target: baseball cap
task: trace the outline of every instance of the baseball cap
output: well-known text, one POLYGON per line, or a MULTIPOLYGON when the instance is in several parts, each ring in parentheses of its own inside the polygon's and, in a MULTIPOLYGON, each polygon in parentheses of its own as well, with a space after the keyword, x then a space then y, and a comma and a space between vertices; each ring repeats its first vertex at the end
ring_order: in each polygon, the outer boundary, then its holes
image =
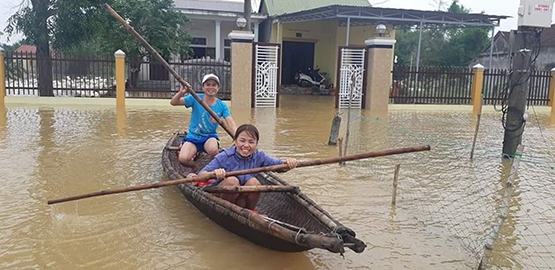
POLYGON ((217 82, 218 85, 220 85, 220 82, 218 76, 214 75, 216 74, 211 73, 209 74, 204 75, 203 80, 202 78, 202 83, 203 85, 206 81, 211 79, 217 82))

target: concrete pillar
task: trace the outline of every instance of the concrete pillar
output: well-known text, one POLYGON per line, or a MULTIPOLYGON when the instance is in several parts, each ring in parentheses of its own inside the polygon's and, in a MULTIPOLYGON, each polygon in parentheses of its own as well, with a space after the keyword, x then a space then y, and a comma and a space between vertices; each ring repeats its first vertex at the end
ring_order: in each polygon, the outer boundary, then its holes
POLYGON ((249 31, 243 31, 233 30, 228 36, 232 43, 231 46, 231 66, 232 72, 231 105, 234 110, 238 109, 251 108, 252 107, 252 86, 253 64, 253 44, 254 34, 249 31))
POLYGON ((367 62, 366 93, 364 96, 364 107, 369 110, 371 115, 380 117, 386 116, 388 112, 389 93, 392 82, 392 76, 394 49, 395 40, 387 38, 375 38, 364 41, 368 52, 367 62))
POLYGON ((5 102, 6 89, 5 78, 6 71, 5 64, 5 55, 4 50, 0 48, 0 106, 4 106, 5 102))
POLYGON ((116 94, 116 102, 117 106, 125 106, 125 90, 126 92, 125 85, 125 53, 121 50, 119 50, 114 53, 115 57, 115 66, 116 94))
POLYGON ((471 99, 473 107, 473 115, 476 116, 481 113, 482 109, 482 101, 483 97, 482 96, 483 89, 484 71, 484 67, 480 64, 476 64, 478 65, 473 66, 473 74, 471 94, 471 99))
POLYGON ((218 20, 216 20, 215 23, 215 56, 216 60, 220 60, 223 59, 222 55, 221 36, 221 22, 218 20))

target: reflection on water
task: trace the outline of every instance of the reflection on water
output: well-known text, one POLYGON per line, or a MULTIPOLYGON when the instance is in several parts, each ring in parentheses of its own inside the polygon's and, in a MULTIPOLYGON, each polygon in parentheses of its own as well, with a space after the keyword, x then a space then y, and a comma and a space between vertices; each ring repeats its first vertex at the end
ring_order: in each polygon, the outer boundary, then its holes
MULTIPOLYGON (((344 257, 321 250, 298 253, 281 253, 261 248, 229 233, 209 220, 187 202, 175 188, 168 188, 109 196, 50 206, 46 206, 46 200, 93 191, 161 180, 163 176, 160 161, 162 147, 173 132, 186 127, 190 114, 169 108, 58 106, 50 107, 10 106, 0 110, 0 171, 3 187, 0 191, 0 268, 95 268, 150 269, 154 268, 219 269, 356 269, 366 268, 387 269, 463 269, 476 267, 499 207, 504 179, 502 166, 499 159, 503 134, 497 113, 487 113, 482 116, 480 131, 473 162, 468 160, 474 129, 471 112, 444 112, 404 110, 392 111, 387 119, 377 119, 362 111, 352 110, 350 122, 349 153, 425 144, 431 144, 433 151, 350 162, 346 166, 330 165, 296 169, 281 176, 296 185, 343 223, 353 229, 369 246, 363 254, 346 253, 344 257), (394 165, 401 164, 397 207, 390 206, 394 165)), ((529 121, 524 138, 526 149, 510 203, 510 210, 492 254, 491 264, 505 268, 541 268, 544 264, 553 265, 553 242, 554 198, 553 175, 555 130, 548 115, 539 114, 536 121, 529 121)), ((279 157, 320 158, 337 155, 337 149, 327 145, 331 122, 336 112, 331 99, 317 96, 295 97, 284 96, 278 109, 256 109, 232 112, 238 123, 252 122, 261 130, 260 148, 279 157)), ((341 137, 345 134, 347 111, 341 111, 342 120, 341 137)), ((222 131, 222 146, 231 145, 231 139, 222 131)))

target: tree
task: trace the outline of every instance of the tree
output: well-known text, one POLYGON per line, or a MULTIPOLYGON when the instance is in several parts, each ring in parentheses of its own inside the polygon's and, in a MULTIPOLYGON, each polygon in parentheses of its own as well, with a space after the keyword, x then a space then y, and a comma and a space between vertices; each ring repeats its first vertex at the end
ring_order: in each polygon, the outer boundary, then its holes
POLYGON ((52 13, 53 0, 31 0, 31 6, 24 7, 17 12, 8 19, 8 25, 5 30, 9 34, 16 32, 23 32, 29 42, 36 46, 37 50, 36 54, 37 60, 37 76, 39 92, 39 96, 53 96, 52 75, 52 65, 50 56, 49 37, 49 28, 48 23, 52 13))
MULTIPOLYGON (((484 50, 488 45, 488 29, 475 27, 450 27, 434 25, 430 25, 425 28, 422 33, 422 39, 420 63, 424 65, 459 66, 463 66, 467 64, 484 50)), ((397 41, 395 51, 398 59, 398 63, 402 65, 407 65, 411 63, 411 58, 414 63, 418 44, 419 29, 417 26, 401 27, 396 33, 397 41)), ((447 10, 447 12, 456 13, 468 13, 471 11, 458 3, 458 0, 454 0, 447 10)))
POLYGON ((45 41, 43 37, 34 44, 49 45, 62 52, 79 51, 87 51, 95 53, 112 53, 121 48, 127 54, 131 71, 130 84, 135 86, 142 59, 149 56, 148 52, 138 43, 103 9, 103 3, 107 2, 123 17, 128 19, 138 32, 156 48, 163 56, 168 57, 172 54, 179 54, 187 50, 190 38, 183 28, 187 21, 184 15, 175 9, 172 0, 110 0, 106 1, 92 0, 32 0, 32 6, 27 6, 10 17, 9 24, 6 30, 9 34, 15 31, 21 31, 27 36, 32 35, 40 29, 42 34, 49 38, 45 41), (42 7, 39 2, 48 2, 48 11, 45 16, 33 18, 34 14, 42 7))

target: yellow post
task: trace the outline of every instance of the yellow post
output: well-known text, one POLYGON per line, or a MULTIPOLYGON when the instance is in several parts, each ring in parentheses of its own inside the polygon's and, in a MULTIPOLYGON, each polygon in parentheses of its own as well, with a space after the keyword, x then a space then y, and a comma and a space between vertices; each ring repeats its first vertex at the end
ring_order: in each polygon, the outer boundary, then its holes
POLYGON ((482 107, 482 96, 484 76, 484 66, 478 64, 474 66, 473 67, 473 73, 472 88, 471 97, 473 108, 473 115, 476 116, 481 113, 482 107))
POLYGON ((0 49, 0 106, 4 106, 5 102, 6 89, 5 80, 5 75, 6 71, 5 66, 5 55, 3 49, 0 49))
POLYGON ((124 106, 125 104, 125 93, 126 89, 125 88, 125 53, 121 50, 119 50, 114 53, 115 57, 115 68, 116 90, 116 105, 119 106, 124 106))
POLYGON ((553 99, 555 98, 555 68, 551 69, 551 74, 549 86, 549 90, 548 99, 549 97, 548 106, 552 106, 552 112, 554 107, 553 107, 555 103, 553 99))

